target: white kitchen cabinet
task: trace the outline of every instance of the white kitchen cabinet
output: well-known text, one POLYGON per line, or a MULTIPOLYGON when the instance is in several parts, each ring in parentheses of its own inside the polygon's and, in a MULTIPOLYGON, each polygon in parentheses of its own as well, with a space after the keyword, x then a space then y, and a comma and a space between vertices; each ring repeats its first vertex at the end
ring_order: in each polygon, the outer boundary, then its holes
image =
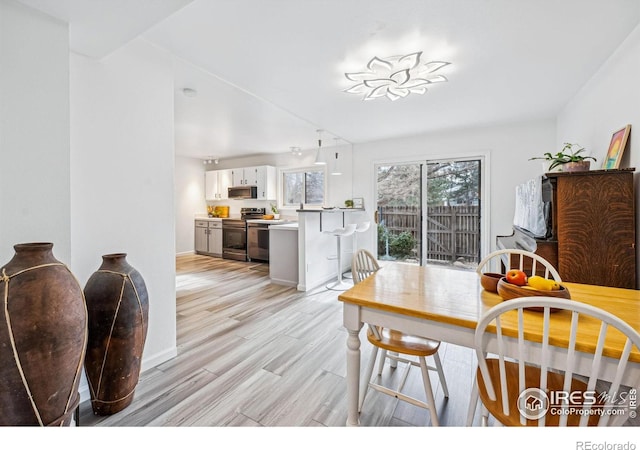
POLYGON ((218 257, 222 256, 222 220, 195 220, 195 242, 194 249, 196 253, 209 255, 218 257))
POLYGON ((222 223, 212 222, 209 227, 208 246, 210 253, 215 256, 222 257, 223 250, 223 246, 222 223), (212 227, 211 224, 216 224, 212 227))
POLYGON ((228 187, 232 186, 231 173, 231 169, 227 169, 223 170, 218 170, 218 183, 219 199, 224 200, 228 199, 228 187))
POLYGON ((205 200, 218 200, 218 194, 219 196, 218 187, 218 171, 205 171, 205 200))
POLYGON ((205 196, 206 200, 223 200, 228 199, 228 188, 231 184, 231 170, 227 169, 228 170, 218 170, 205 172, 205 196))
POLYGON ((276 178, 277 174, 276 168, 272 166, 256 166, 250 167, 231 169, 233 186, 257 186, 257 200, 275 200, 277 197, 277 182, 276 178))
POLYGON ((208 254, 208 222, 203 220, 195 220, 195 242, 194 249, 196 253, 203 254, 208 254))
POLYGON ((272 283, 286 286, 297 287, 299 281, 298 272, 298 223, 289 223, 280 225, 271 225, 269 228, 269 267, 270 279, 272 283))

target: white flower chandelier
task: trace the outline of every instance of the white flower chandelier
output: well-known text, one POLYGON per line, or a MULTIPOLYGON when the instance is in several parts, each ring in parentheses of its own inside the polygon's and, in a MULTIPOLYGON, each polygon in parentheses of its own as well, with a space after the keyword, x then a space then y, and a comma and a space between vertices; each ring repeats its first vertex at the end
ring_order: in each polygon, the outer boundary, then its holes
POLYGON ((411 93, 418 94, 424 94, 427 90, 426 86, 433 83, 448 81, 445 76, 433 73, 452 63, 440 61, 421 62, 422 51, 406 55, 381 58, 375 57, 371 59, 367 65, 368 71, 349 73, 345 73, 346 78, 357 83, 357 84, 343 91, 349 93, 363 95, 363 100, 371 100, 382 97, 386 97, 393 101, 407 96, 411 93))

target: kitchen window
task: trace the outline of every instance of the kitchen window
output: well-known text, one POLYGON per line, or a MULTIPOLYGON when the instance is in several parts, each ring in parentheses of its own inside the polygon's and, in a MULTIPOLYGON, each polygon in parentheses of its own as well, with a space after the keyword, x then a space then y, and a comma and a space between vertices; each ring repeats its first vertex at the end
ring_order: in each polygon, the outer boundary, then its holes
POLYGON ((302 202, 306 205, 322 205, 324 201, 325 183, 325 172, 324 168, 300 168, 282 171, 282 207, 298 207, 302 202))

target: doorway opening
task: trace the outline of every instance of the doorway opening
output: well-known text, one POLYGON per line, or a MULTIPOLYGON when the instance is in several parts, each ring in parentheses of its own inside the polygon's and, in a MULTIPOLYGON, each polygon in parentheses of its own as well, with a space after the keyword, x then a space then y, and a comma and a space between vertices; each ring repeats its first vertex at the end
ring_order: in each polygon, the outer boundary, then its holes
POLYGON ((435 160, 378 164, 375 168, 377 204, 376 216, 378 237, 377 242, 378 260, 394 260, 423 265, 435 264, 474 269, 479 261, 481 242, 481 196, 483 157, 462 159, 435 160))

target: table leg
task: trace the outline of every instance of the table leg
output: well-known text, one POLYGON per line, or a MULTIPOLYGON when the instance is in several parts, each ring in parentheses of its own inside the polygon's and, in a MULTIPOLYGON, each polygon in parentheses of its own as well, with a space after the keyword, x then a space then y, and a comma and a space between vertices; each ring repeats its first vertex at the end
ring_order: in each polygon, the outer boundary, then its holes
POLYGON ((347 426, 359 426, 359 415, 358 411, 359 393, 360 361, 360 345, 359 330, 348 329, 347 348, 347 397, 348 409, 347 426))

